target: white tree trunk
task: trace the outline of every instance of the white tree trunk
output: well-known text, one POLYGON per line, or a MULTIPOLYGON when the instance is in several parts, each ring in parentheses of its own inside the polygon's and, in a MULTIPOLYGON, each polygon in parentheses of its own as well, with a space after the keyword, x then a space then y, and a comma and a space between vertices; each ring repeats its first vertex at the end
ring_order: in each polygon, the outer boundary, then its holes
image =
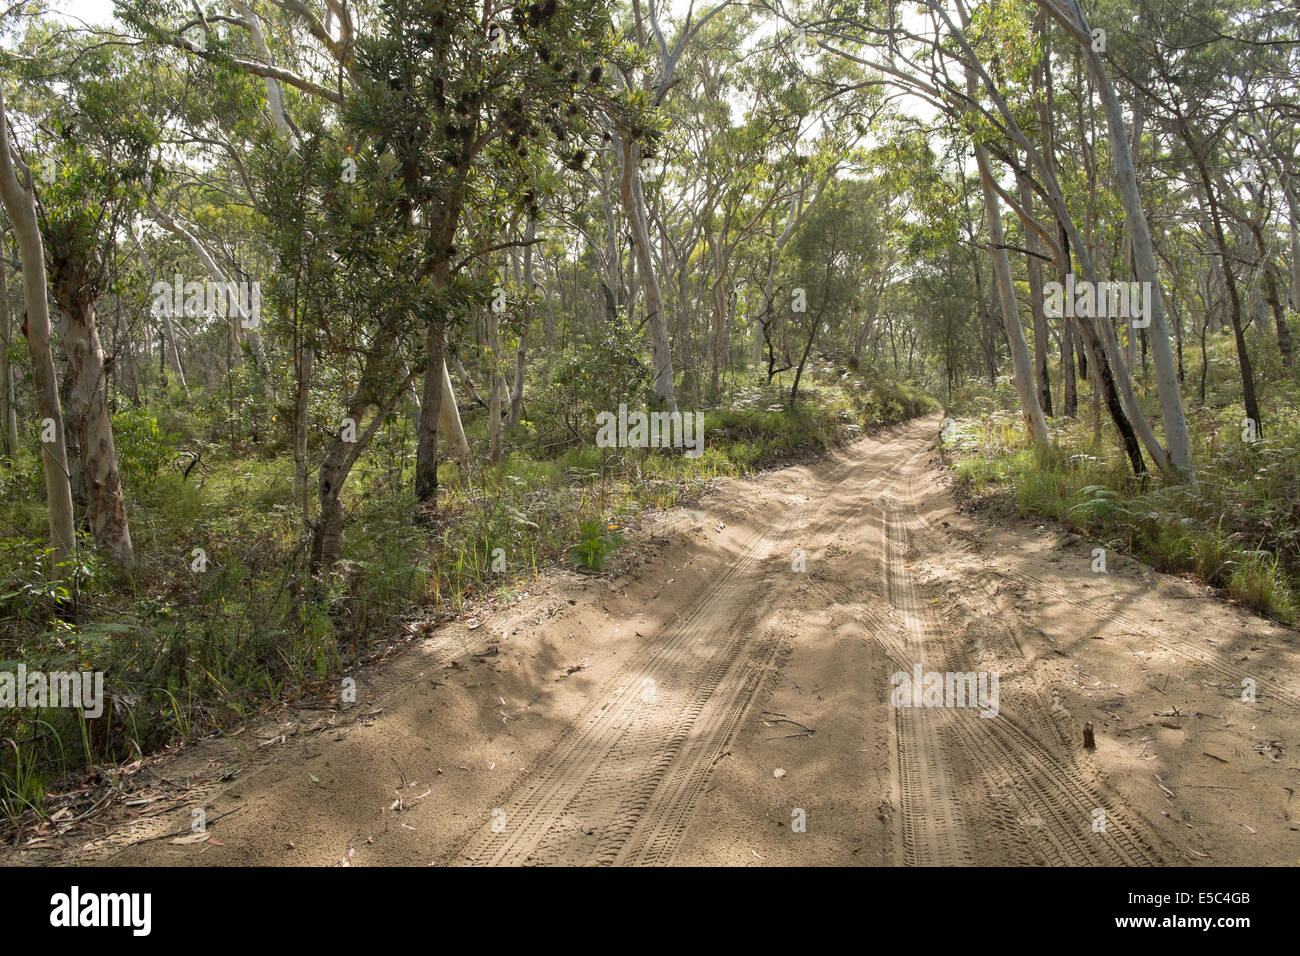
POLYGON ((441 367, 441 402, 439 410, 439 429, 447 448, 458 460, 467 461, 470 455, 470 448, 463 427, 445 360, 441 367))
MULTIPOLYGON (((1121 104, 1100 56, 1088 42, 1079 44, 1102 99, 1120 196, 1125 212, 1126 225, 1133 244, 1133 252, 1139 282, 1149 283, 1150 294, 1145 305, 1150 324, 1147 329, 1164 423, 1168 463, 1173 469, 1191 476, 1194 467, 1184 407, 1178 385, 1176 360, 1172 349, 1152 240, 1138 190, 1131 152, 1125 135, 1121 104)), ((1076 0, 1070 2, 1079 25, 1085 34, 1090 34, 1090 27, 1076 0)))
POLYGON ((52 544, 51 575, 62 577, 61 563, 75 558, 75 539, 71 487, 68 470, 63 419, 50 344, 50 329, 44 246, 39 229, 31 172, 23 168, 21 184, 14 165, 3 91, 0 87, 0 199, 11 222, 23 271, 23 290, 27 315, 24 327, 37 395, 38 431, 52 440, 42 442, 42 461, 52 544))
MULTIPOLYGON (((295 139, 284 108, 283 92, 279 80, 269 76, 265 80, 268 105, 274 126, 288 140, 291 151, 295 149, 295 139)), ((241 13, 255 48, 266 65, 275 66, 257 16, 243 0, 230 0, 230 5, 241 13)))
POLYGON ((1020 400, 1022 412, 1030 438, 1037 447, 1046 448, 1049 438, 1047 426, 1035 389, 1032 362, 1017 310, 998 197, 994 187, 983 147, 976 144, 975 155, 983 189, 984 203, 990 238, 990 248, 1005 330, 1011 349, 1013 364, 1013 379, 1020 400))
POLYGON ((661 290, 653 263, 643 193, 641 188, 639 170, 639 149, 627 130, 619 130, 619 136, 623 166, 621 184, 621 196, 646 300, 647 324, 650 335, 654 370, 654 392, 661 403, 671 412, 677 411, 674 387, 671 347, 661 290))

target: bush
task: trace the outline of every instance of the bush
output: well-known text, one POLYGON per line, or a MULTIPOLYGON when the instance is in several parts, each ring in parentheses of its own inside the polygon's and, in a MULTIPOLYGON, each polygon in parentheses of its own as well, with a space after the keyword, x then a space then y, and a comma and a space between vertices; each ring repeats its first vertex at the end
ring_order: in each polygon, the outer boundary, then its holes
POLYGON ((127 489, 152 486, 161 471, 175 459, 176 436, 164 434, 160 429, 156 418, 143 409, 127 408, 115 414, 111 422, 123 481, 127 489))

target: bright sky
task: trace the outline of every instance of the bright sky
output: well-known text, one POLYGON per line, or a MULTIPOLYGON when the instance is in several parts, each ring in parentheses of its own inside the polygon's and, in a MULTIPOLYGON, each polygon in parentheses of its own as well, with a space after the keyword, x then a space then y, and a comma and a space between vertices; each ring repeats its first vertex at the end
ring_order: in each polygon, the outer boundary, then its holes
POLYGON ((70 18, 78 18, 89 24, 101 24, 112 20, 113 4, 112 0, 52 0, 51 6, 57 11, 70 18))

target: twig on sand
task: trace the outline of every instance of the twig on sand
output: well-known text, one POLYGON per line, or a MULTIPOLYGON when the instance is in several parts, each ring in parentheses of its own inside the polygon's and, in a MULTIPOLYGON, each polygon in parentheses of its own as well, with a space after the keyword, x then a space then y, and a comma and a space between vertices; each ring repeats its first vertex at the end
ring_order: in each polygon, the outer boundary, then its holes
MULTIPOLYGON (((184 836, 194 832, 192 827, 186 827, 176 831, 146 838, 123 847, 111 856, 110 859, 129 849, 151 842, 171 837, 184 836)), ((243 809, 242 805, 206 820, 203 825, 205 829, 212 824, 243 809)))
POLYGON ((815 733, 815 729, 794 720, 788 718, 781 714, 776 714, 772 712, 761 712, 763 717, 777 723, 782 722, 788 723, 802 728, 805 734, 797 734, 789 736, 802 736, 815 733))
POLYGON ((806 723, 801 723, 797 721, 793 721, 784 714, 778 714, 770 710, 763 710, 759 714, 765 723, 792 723, 803 731, 802 734, 789 734, 778 737, 767 737, 768 740, 788 740, 792 737, 810 737, 817 733, 813 727, 809 727, 806 723))

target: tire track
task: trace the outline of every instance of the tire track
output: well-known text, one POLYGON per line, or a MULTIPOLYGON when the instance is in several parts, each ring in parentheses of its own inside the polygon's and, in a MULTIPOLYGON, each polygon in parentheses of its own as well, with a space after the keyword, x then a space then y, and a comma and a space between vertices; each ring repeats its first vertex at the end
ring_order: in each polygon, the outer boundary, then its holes
MULTIPOLYGON (((949 863, 969 855, 972 836, 952 833, 951 827, 987 822, 1004 837, 1012 836, 1013 849, 1034 853, 1057 865, 1152 865, 1163 861, 1140 829, 1082 779, 1072 760, 1061 760, 1059 748, 1069 746, 1051 715, 1035 697, 1015 701, 1019 720, 1000 705, 995 717, 983 718, 971 708, 898 708, 896 717, 900 797, 899 843, 902 859, 908 864, 949 863), (942 815, 953 792, 970 801, 966 783, 976 783, 987 799, 985 806, 968 806, 942 815), (1024 814, 1035 822, 1032 841, 1015 822, 1024 814), (1105 810, 1105 830, 1093 832, 1093 812, 1105 810), (1038 735, 1037 728, 1047 729, 1056 749, 1050 749, 1038 735)), ((888 592, 891 603, 903 613, 907 639, 905 648, 886 638, 880 642, 895 661, 902 650, 906 663, 920 663, 923 672, 932 669, 970 673, 973 669, 952 628, 938 626, 928 604, 920 601, 906 561, 915 531, 934 531, 918 509, 920 474, 908 471, 897 499, 890 495, 882 500, 888 592)))
MULTIPOLYGON (((894 707, 896 785, 899 809, 897 837, 901 858, 907 865, 969 865, 975 863, 953 769, 956 762, 945 739, 945 716, 942 708, 894 707)), ((906 529, 898 508, 890 496, 882 496, 881 533, 882 562, 887 598, 902 616, 904 634, 903 649, 907 664, 918 664, 924 673, 927 669, 926 637, 928 624, 905 560, 907 545, 906 529)))
MULTIPOLYGON (((815 525, 800 527, 807 505, 785 511, 776 523, 764 530, 648 659, 625 666, 615 680, 615 699, 592 709, 579 732, 553 750, 545 769, 511 801, 496 831, 486 824, 462 854, 477 864, 563 863, 668 863, 716 761, 725 752, 780 657, 783 640, 756 636, 757 623, 769 607, 794 587, 794 579, 777 588, 759 572, 759 564, 777 552, 776 544, 794 534, 812 541, 831 521, 844 519, 831 512, 840 489, 857 476, 861 462, 849 458, 821 480, 815 525)), ((899 469, 898 462, 869 481, 849 502, 856 515, 862 499, 899 469)))
MULTIPOLYGON (((694 715, 687 706, 693 696, 706 695, 721 676, 717 662, 705 660, 702 673, 688 651, 701 645, 716 618, 740 610, 732 584, 768 555, 776 538, 796 520, 798 512, 787 512, 783 520, 757 533, 745 551, 679 625, 673 628, 643 664, 629 663, 613 681, 620 685, 613 700, 592 708, 579 731, 561 742, 540 775, 530 781, 524 792, 466 848, 463 855, 478 864, 517 864, 527 862, 550 835, 550 848, 556 848, 564 834, 551 834, 553 827, 564 831, 564 813, 591 809, 591 802, 602 797, 610 782, 599 777, 601 769, 608 775, 614 763, 646 757, 645 748, 669 750, 679 746, 694 715), (659 703, 660 686, 669 691, 665 704, 677 707, 680 715, 667 729, 659 728, 657 740, 649 741, 649 704, 659 703), (687 673, 689 682, 685 687, 671 680, 672 673, 687 673), (692 662, 696 665, 694 680, 689 680, 692 662), (604 764, 622 743, 613 761, 604 764), (636 731, 630 743, 623 738, 636 731)), ((740 633, 724 650, 735 654, 745 635, 740 633)))
MULTIPOLYGON (((1075 595, 1063 585, 1022 568, 1007 568, 1007 573, 999 576, 984 570, 972 570, 970 575, 986 596, 993 597, 1006 581, 1030 583, 1056 600, 1099 617, 1104 613, 1106 622, 1118 624, 1174 654, 1202 665, 1219 676, 1240 687, 1242 680, 1249 679, 1255 682, 1257 697, 1263 698, 1266 694, 1300 714, 1300 694, 1279 681, 1248 672, 1227 658, 1214 647, 1184 640, 1166 635, 1148 624, 1123 612, 1099 608, 1096 603, 1075 595)), ((921 527, 930 535, 953 539, 952 535, 943 534, 918 512, 916 517, 921 527)), ((962 549, 974 553, 968 541, 957 540, 962 549)))

